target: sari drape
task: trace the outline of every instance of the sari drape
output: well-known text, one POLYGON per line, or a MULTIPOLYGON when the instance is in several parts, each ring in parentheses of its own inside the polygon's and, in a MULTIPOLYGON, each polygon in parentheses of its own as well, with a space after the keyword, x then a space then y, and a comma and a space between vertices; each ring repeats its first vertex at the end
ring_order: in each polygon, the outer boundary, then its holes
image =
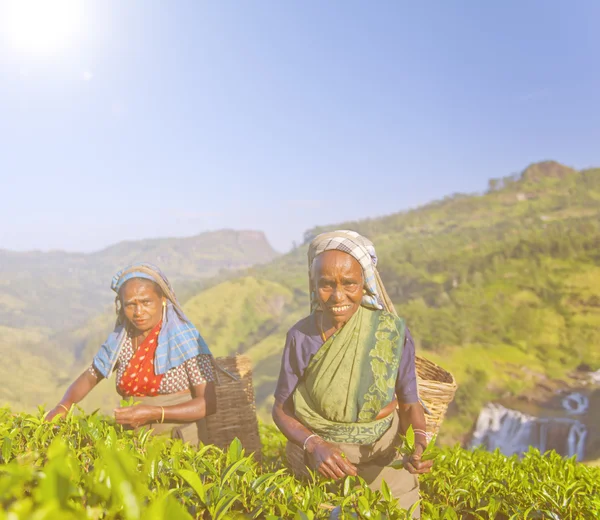
POLYGON ((405 327, 402 319, 386 311, 374 311, 361 306, 342 329, 327 340, 312 359, 294 393, 295 415, 305 426, 328 441, 357 444, 370 444, 376 441, 389 429, 392 419, 391 415, 382 419, 376 419, 381 409, 394 400, 395 384, 404 342, 405 327))

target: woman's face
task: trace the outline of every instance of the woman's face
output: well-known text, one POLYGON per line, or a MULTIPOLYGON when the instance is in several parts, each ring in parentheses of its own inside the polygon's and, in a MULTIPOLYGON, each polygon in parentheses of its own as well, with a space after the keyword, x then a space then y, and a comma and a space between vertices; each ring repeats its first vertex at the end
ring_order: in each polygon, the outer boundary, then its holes
POLYGON ((313 276, 316 286, 316 295, 326 318, 335 324, 346 323, 359 308, 362 300, 364 283, 362 269, 358 261, 348 254, 334 249, 323 253, 316 257, 313 266, 313 276))
POLYGON ((155 289, 154 284, 150 280, 138 279, 133 279, 126 282, 120 292, 122 304, 125 316, 135 329, 142 333, 152 330, 162 320, 162 314, 163 302, 167 299, 159 297, 155 289))

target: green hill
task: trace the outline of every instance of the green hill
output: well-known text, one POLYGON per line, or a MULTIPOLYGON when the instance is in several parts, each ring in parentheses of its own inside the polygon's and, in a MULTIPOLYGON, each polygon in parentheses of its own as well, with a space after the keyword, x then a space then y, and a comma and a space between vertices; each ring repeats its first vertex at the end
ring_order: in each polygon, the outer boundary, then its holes
POLYGON ((199 234, 193 237, 153 239, 123 242, 91 254, 69 253, 60 251, 44 252, 17 252, 0 250, 0 325, 19 328, 30 327, 43 327, 56 331, 68 330, 81 325, 88 319, 104 310, 114 300, 109 289, 111 278, 117 270, 137 261, 145 261, 158 264, 176 286, 193 284, 224 271, 238 270, 270 261, 277 256, 262 232, 223 230, 199 234))
MULTIPOLYGON (((581 364, 598 369, 600 360, 600 169, 577 172, 553 162, 535 164, 516 177, 490 181, 490 191, 480 196, 454 195, 415 210, 374 219, 313 229, 306 233, 307 240, 321 231, 338 228, 352 228, 371 238, 377 246, 382 277, 399 313, 405 317, 422 354, 452 371, 461 385, 444 430, 446 440, 456 440, 469 429, 481 405, 490 398, 518 394, 544 378, 561 378, 581 364)), ((243 329, 227 331, 236 340, 223 350, 209 321, 193 316, 217 354, 224 354, 238 343, 254 359, 258 402, 265 416, 270 404, 286 330, 308 311, 305 245, 267 265, 249 270, 248 276, 275 284, 279 293, 287 289, 295 295, 283 314, 270 317, 271 331, 257 327, 249 334, 243 329)), ((254 315, 251 308, 227 322, 233 325, 254 315)), ((210 289, 214 295, 228 292, 230 283, 210 289)))
MULTIPOLYGON (((599 369, 600 363, 600 169, 576 171, 551 161, 530 166, 521 175, 491 180, 488 192, 480 195, 456 194, 414 210, 382 217, 312 229, 305 234, 306 242, 321 231, 338 228, 352 228, 372 239, 377 247, 381 275, 399 313, 405 317, 421 354, 452 371, 461 385, 442 432, 445 441, 458 440, 468 431, 482 404, 488 399, 520 393, 547 378, 561 378, 580 365, 599 369)), ((198 293, 186 299, 185 308, 217 356, 243 351, 253 358, 257 402, 263 418, 268 416, 286 330, 308 312, 306 244, 266 264, 248 269, 237 278, 207 285, 198 293)), ((75 367, 88 362, 102 335, 101 327, 96 323, 93 341, 84 326, 76 344, 66 337, 62 345, 77 346, 75 367)))
MULTIPOLYGON (((88 364, 114 322, 113 295, 109 287, 112 276, 118 269, 136 261, 148 261, 160 265, 174 285, 179 298, 185 300, 206 286, 254 264, 268 262, 277 255, 262 232, 222 230, 185 238, 158 239, 124 242, 92 254, 80 254, 60 252, 14 252, 0 250, 0 350, 5 353, 4 363, 0 364, 0 403, 10 403, 20 408, 30 409, 40 403, 53 403, 78 372, 88 364)), ((88 399, 88 405, 108 407, 115 403, 114 392, 105 383, 88 399)))

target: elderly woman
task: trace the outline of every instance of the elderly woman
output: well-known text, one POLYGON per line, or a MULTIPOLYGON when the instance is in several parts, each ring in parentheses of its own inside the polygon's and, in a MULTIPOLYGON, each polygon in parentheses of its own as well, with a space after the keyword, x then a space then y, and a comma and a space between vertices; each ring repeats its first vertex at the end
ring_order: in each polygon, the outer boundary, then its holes
MULTIPOLYGON (((402 319, 397 316, 377 272, 375 251, 371 242, 353 231, 335 231, 317 236, 310 245, 308 253, 311 314, 297 323, 288 331, 273 409, 273 420, 288 439, 287 451, 292 470, 299 476, 307 475, 306 466, 334 480, 350 475, 360 475, 372 489, 379 489, 384 479, 401 507, 410 508, 419 498, 418 474, 428 472, 433 462, 420 460, 427 443, 425 416, 417 394, 414 343, 402 319), (389 464, 397 458, 398 434, 405 431, 411 424, 416 434, 416 448, 413 455, 405 461, 405 469, 390 469, 389 464)), ((419 517, 418 507, 413 516, 419 517)))
POLYGON ((216 408, 212 356, 204 340, 183 312, 167 279, 157 267, 142 262, 127 268, 114 275, 111 287, 117 294, 115 301, 117 316, 115 328, 98 352, 89 368, 72 383, 61 400, 47 415, 48 421, 58 414, 65 415, 74 404, 79 402, 103 379, 115 371, 117 392, 124 398, 133 397, 141 401, 140 405, 115 409, 114 414, 117 423, 133 428, 151 424, 155 434, 171 431, 172 436, 197 444, 202 426, 201 419, 215 412, 216 408))

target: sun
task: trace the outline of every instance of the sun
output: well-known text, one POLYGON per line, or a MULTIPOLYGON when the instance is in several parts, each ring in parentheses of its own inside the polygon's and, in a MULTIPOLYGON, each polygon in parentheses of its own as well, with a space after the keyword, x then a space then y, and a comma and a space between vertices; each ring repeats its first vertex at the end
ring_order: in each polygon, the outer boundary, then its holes
POLYGON ((82 27, 83 17, 82 0, 5 0, 1 25, 9 44, 17 51, 40 55, 52 55, 62 52, 73 45, 82 27))

